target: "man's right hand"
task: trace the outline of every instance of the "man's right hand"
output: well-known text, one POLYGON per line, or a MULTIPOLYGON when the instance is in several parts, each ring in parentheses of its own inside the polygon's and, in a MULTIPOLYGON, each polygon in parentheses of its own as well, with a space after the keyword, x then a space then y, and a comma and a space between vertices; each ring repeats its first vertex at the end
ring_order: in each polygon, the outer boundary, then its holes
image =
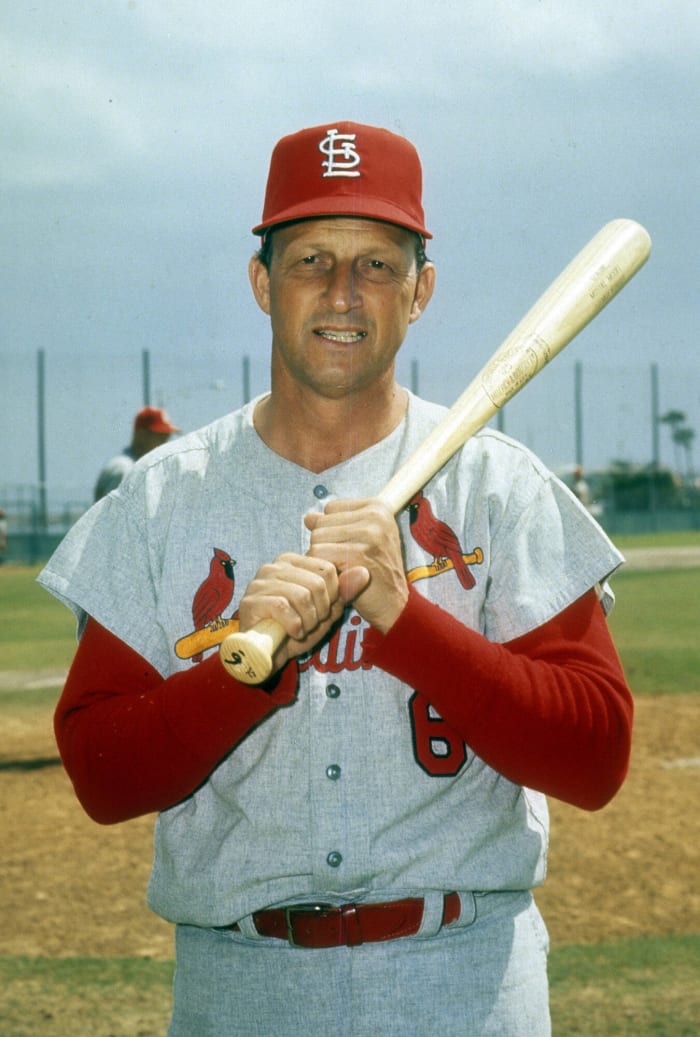
POLYGON ((340 597, 338 575, 334 565, 322 559, 290 553, 285 553, 261 567, 246 589, 238 609, 241 632, 248 630, 262 620, 272 618, 284 628, 288 636, 275 655, 273 662, 273 671, 279 670, 292 658, 309 651, 323 638, 342 615, 346 602, 340 597))

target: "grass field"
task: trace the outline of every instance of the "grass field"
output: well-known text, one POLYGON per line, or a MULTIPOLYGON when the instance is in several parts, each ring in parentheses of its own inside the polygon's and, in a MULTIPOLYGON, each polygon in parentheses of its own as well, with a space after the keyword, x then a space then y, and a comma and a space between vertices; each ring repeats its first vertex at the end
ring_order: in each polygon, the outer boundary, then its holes
MULTIPOLYGON (((700 968, 700 937, 678 937, 616 942, 589 947, 567 947, 553 953, 550 960, 553 1037, 697 1037, 700 1014, 700 987, 696 981, 700 968)), ((163 1037, 168 1018, 172 975, 172 963, 122 959, 54 959, 0 958, 0 1020, 2 1037, 144 1037, 163 1037)))
POLYGON ((35 582, 38 568, 8 566, 0 568, 0 669, 7 671, 66 670, 75 651, 75 621, 70 611, 55 600, 35 582))
MULTIPOLYGON (((554 1037, 694 1037, 700 1034, 700 934, 689 933, 553 947, 550 959, 554 1037)), ((159 1037, 164 1034, 169 1011, 172 962, 143 958, 60 958, 0 955, 0 1037, 159 1037)), ((621 572, 614 582, 618 602, 610 624, 635 695, 687 695, 699 692, 700 642, 697 623, 700 569, 621 572)), ((61 674, 66 670, 75 649, 74 618, 34 583, 36 570, 25 568, 0 568, 0 733, 16 724, 37 729, 35 752, 40 757, 56 751, 50 740, 49 723, 61 674), (40 672, 57 674, 55 686, 27 688, 26 677, 40 672)), ((620 546, 652 546, 659 541, 647 537, 628 539, 620 546)), ((700 538, 675 536, 665 539, 669 544, 700 542, 700 538)), ((3 857, 0 853, 0 879, 3 873, 3 857)), ((4 789, 0 782, 0 812, 4 789)))
POLYGON ((630 684, 636 694, 697 691, 700 671, 700 640, 698 636, 700 612, 700 569, 675 569, 665 570, 620 572, 613 580, 616 602, 609 623, 630 684))
POLYGON ((646 547, 673 547, 700 546, 700 530, 685 530, 668 532, 617 536, 613 538, 616 545, 623 553, 629 548, 646 547))

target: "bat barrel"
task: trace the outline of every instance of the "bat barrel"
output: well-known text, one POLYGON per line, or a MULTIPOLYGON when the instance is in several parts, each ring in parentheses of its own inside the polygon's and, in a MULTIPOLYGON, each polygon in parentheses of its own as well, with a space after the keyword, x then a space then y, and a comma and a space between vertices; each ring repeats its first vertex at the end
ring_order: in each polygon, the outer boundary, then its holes
POLYGON ((646 229, 632 219, 617 219, 606 224, 568 265, 525 315, 411 458, 384 487, 379 496, 395 513, 447 462, 454 452, 491 419, 500 408, 511 399, 598 314, 637 272, 650 255, 651 239, 646 229))

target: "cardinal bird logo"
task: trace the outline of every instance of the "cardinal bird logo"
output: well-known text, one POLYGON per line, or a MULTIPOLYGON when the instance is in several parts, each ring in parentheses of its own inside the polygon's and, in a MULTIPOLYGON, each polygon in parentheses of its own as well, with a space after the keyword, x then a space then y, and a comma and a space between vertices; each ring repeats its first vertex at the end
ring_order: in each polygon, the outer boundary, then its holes
POLYGON ((408 506, 411 534, 418 545, 433 556, 433 563, 436 569, 444 568, 447 562, 451 562, 460 583, 467 590, 475 586, 475 580, 464 558, 464 552, 454 531, 444 522, 436 518, 427 499, 420 490, 410 501, 408 506))
MULTIPOLYGON (((229 605, 233 597, 235 584, 234 569, 235 562, 228 553, 214 547, 208 575, 195 593, 192 605, 192 614, 195 630, 210 626, 225 626, 227 621, 222 618, 222 613, 229 605)), ((202 662, 203 654, 198 653, 192 657, 192 663, 202 662)))

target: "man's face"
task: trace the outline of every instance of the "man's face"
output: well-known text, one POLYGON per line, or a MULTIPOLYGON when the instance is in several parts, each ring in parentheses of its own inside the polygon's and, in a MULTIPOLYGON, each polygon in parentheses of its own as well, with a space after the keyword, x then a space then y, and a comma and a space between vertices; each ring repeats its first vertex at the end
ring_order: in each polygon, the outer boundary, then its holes
POLYGON ((433 292, 434 268, 429 264, 417 273, 414 235, 396 226, 371 220, 341 217, 309 220, 275 230, 269 272, 254 257, 250 266, 251 281, 258 304, 271 318, 273 341, 273 370, 278 377, 288 378, 329 398, 338 398, 393 376, 394 359, 410 323, 417 320, 433 292))

